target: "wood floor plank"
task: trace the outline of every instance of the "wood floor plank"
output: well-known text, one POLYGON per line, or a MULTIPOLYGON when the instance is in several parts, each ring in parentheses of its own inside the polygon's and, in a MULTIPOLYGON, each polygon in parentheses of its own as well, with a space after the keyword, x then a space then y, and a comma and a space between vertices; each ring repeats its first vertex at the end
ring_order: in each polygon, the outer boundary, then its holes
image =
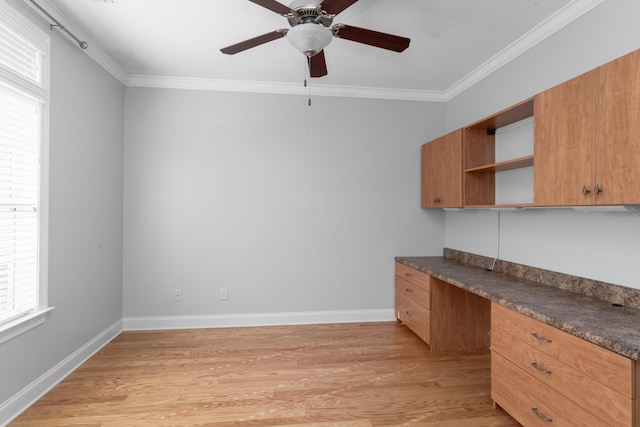
POLYGON ((121 334, 10 424, 11 427, 126 427, 167 426, 219 427, 237 426, 256 427, 515 427, 519 425, 501 409, 493 407, 490 397, 490 353, 431 353, 428 347, 405 327, 395 322, 377 323, 126 332, 121 334))

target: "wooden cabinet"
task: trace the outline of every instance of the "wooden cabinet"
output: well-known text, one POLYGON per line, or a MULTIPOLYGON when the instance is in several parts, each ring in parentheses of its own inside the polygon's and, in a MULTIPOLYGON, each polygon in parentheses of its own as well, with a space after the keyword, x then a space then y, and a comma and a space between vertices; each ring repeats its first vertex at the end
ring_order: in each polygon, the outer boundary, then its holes
POLYGON ((640 50, 597 68, 596 93, 596 112, 598 120, 596 127, 596 152, 595 181, 599 186, 601 191, 599 197, 595 197, 596 189, 592 190, 597 204, 610 205, 640 203, 640 50))
POLYGON ((492 357, 492 399, 525 426, 549 425, 574 426, 598 426, 637 427, 640 423, 635 418, 636 397, 635 362, 627 358, 509 309, 496 303, 492 303, 491 339, 492 357))
POLYGON ((490 323, 490 304, 488 300, 400 263, 396 262, 395 295, 396 317, 428 344, 432 351, 467 351, 488 350, 490 341, 489 333, 490 323))
POLYGON ((636 51, 548 90, 536 95, 534 104, 535 138, 534 203, 539 206, 640 204, 640 137, 640 51, 636 51))
POLYGON ((424 341, 428 344, 430 343, 430 311, 431 307, 430 290, 430 276, 404 265, 400 263, 396 263, 395 288, 395 298, 396 318, 408 327, 424 341))
POLYGON ((423 145, 421 153, 422 163, 422 177, 421 181, 422 203, 422 208, 451 208, 462 207, 462 130, 460 129, 423 145))
POLYGON ((549 206, 564 205, 575 206, 594 203, 591 196, 594 166, 595 118, 595 72, 590 72, 536 95, 534 107, 534 125, 535 155, 537 162, 534 172, 534 204, 549 206))
POLYGON ((481 208, 523 206, 560 206, 640 204, 640 91, 640 49, 539 94, 532 99, 515 105, 462 129, 457 130, 422 146, 422 208, 481 208), (534 151, 532 155, 495 161, 495 132, 499 129, 533 116, 534 125, 534 151), (524 202, 518 200, 496 201, 496 175, 500 173, 533 167, 533 184, 528 183, 524 202))

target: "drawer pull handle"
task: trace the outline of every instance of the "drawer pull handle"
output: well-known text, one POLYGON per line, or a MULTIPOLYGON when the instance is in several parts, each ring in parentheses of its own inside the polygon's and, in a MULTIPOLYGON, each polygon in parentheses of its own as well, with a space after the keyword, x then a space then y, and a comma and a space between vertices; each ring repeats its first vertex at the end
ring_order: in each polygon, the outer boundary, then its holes
POLYGON ((405 288, 405 291, 409 293, 413 293, 413 290, 409 288, 405 288))
POLYGON ((413 274, 409 273, 405 273, 405 276, 409 277, 413 277, 413 274))
POLYGON ((532 333, 531 335, 536 339, 543 342, 547 343, 551 343, 553 341, 548 339, 547 339, 543 337, 536 333, 532 333))
POLYGON ((411 311, 407 310, 406 309, 405 314, 409 316, 413 316, 413 313, 411 311))
POLYGON ((535 415, 541 419, 546 422, 551 422, 554 420, 552 419, 547 417, 541 412, 536 408, 535 407, 531 409, 535 414, 535 415))
POLYGON ((531 363, 531 366, 535 368, 536 370, 545 374, 550 374, 553 372, 548 370, 547 370, 542 367, 535 362, 531 363))

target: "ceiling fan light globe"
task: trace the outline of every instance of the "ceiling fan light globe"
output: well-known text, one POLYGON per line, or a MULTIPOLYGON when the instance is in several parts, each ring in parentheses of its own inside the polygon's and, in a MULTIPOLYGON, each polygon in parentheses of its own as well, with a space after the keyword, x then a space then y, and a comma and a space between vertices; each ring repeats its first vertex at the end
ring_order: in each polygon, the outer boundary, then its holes
POLYGON ((287 37, 291 45, 306 56, 310 57, 315 55, 324 49, 331 41, 333 37, 333 33, 330 29, 319 24, 309 23, 306 23, 295 26, 288 30, 287 37))

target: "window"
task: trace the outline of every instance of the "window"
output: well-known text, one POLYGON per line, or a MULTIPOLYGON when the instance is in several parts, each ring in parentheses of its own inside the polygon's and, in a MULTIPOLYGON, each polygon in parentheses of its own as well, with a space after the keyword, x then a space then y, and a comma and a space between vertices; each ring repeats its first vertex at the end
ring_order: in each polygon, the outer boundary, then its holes
POLYGON ((49 48, 49 37, 33 24, 2 1, 0 7, 0 343, 42 323, 47 312, 45 254, 46 218, 44 212, 46 197, 46 189, 41 178, 46 166, 46 148, 45 115, 48 98, 47 60, 49 48))

